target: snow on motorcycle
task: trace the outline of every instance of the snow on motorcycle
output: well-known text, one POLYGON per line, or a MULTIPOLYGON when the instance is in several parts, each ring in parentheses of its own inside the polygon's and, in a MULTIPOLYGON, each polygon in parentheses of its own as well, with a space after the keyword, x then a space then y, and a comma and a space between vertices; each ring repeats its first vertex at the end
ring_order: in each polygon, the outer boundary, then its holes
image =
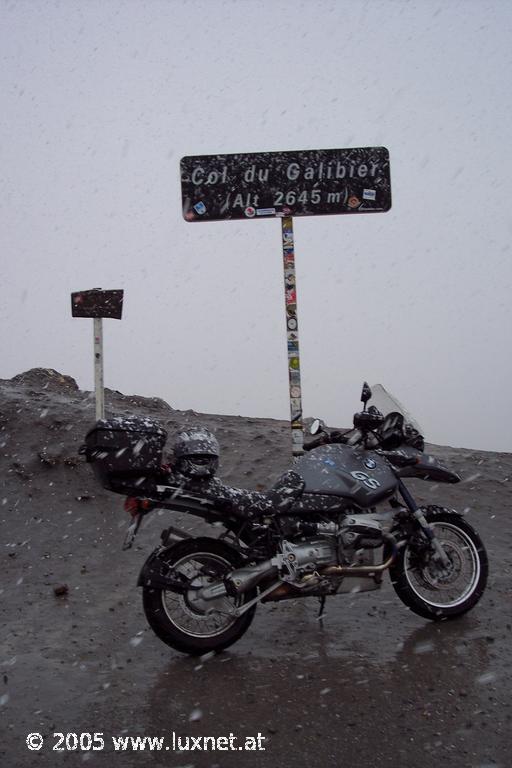
POLYGON ((144 517, 156 508, 198 516, 212 525, 212 535, 195 537, 171 524, 163 531, 160 544, 145 561, 138 580, 143 594, 143 607, 150 626, 162 641, 181 652, 197 655, 228 648, 247 632, 259 603, 314 596, 320 599, 321 611, 328 596, 380 589, 386 571, 400 600, 414 612, 431 620, 451 619, 473 609, 485 590, 489 566, 484 546, 476 530, 456 511, 436 506, 419 507, 404 482, 408 478, 419 478, 437 483, 456 483, 461 479, 432 456, 425 454, 423 436, 396 410, 384 416, 375 405, 368 405, 372 393, 365 381, 362 393, 363 410, 354 415, 353 430, 330 431, 317 419, 312 424, 313 439, 304 446, 305 454, 266 493, 228 487, 217 476, 220 448, 214 435, 200 427, 186 429, 177 434, 169 465, 162 464, 167 432, 152 419, 118 418, 99 420, 88 433, 82 451, 104 488, 127 496, 125 507, 133 517, 123 548, 129 548, 144 517))

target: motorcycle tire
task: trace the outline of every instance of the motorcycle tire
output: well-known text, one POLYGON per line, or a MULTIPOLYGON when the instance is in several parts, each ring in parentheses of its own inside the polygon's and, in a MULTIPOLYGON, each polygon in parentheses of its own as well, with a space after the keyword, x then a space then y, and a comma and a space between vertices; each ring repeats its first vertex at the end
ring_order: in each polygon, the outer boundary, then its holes
POLYGON ((390 577, 396 593, 402 602, 415 613, 425 618, 436 621, 455 618, 472 609, 480 599, 485 589, 488 575, 488 560, 485 548, 478 534, 466 520, 456 513, 439 507, 428 507, 425 511, 425 516, 435 533, 450 561, 449 566, 445 568, 436 561, 431 545, 421 535, 413 536, 399 548, 397 559, 390 568, 390 577))
POLYGON ((237 597, 227 596, 207 601, 196 598, 197 588, 223 579, 226 574, 243 565, 243 559, 235 549, 222 541, 203 537, 179 542, 161 553, 160 558, 176 573, 190 582, 191 588, 183 594, 159 588, 143 587, 143 606, 146 617, 155 634, 165 643, 178 651, 192 655, 200 655, 225 649, 240 639, 250 626, 256 610, 256 604, 239 617, 228 616, 231 607, 240 607, 256 596, 256 589, 251 590, 237 597))

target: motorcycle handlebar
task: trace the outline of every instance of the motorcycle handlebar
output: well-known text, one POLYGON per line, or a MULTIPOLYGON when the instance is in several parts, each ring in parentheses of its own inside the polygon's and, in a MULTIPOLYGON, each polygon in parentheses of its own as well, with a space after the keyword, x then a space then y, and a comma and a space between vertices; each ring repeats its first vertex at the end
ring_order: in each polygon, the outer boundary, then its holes
POLYGON ((330 433, 324 432, 318 437, 304 444, 303 450, 308 451, 325 444, 346 444, 350 442, 350 438, 348 437, 348 433, 345 433, 335 430, 330 433))
MULTIPOLYGON (((402 466, 415 463, 415 461, 400 455, 392 450, 387 451, 379 446, 390 442, 389 438, 385 436, 379 428, 382 415, 376 408, 372 410, 354 415, 355 422, 360 415, 365 417, 356 428, 343 432, 336 430, 329 432, 324 428, 320 435, 304 445, 304 451, 309 451, 322 445, 339 443, 354 446, 362 445, 366 449, 379 451, 397 465, 397 461, 402 462, 402 466), (374 424, 372 428, 371 424, 372 420, 374 424), (384 454, 390 453, 389 457, 384 454), (370 418, 366 418, 369 414, 370 418)), ((400 441, 422 452, 424 447, 423 437, 413 429, 410 425, 406 425, 414 439, 406 439, 408 435, 404 433, 400 441)))

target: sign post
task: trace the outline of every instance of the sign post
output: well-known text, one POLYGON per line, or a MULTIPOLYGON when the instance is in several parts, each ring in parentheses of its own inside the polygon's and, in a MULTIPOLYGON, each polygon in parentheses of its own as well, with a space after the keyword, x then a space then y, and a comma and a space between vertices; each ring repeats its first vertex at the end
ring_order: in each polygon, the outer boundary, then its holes
POLYGON ((93 318, 94 346, 94 376, 95 386, 96 420, 103 419, 105 415, 104 404, 104 378, 103 355, 103 333, 102 318, 121 319, 124 294, 123 290, 115 290, 105 291, 99 288, 93 290, 71 293, 71 299, 72 317, 93 318))
POLYGON ((283 262, 287 332, 288 364, 290 408, 290 418, 292 433, 292 449, 293 455, 299 455, 303 453, 304 436, 302 421, 302 395, 300 373, 300 359, 297 305, 297 285, 296 281, 293 226, 293 217, 282 217, 282 236, 283 262))
POLYGON ((281 218, 287 333, 290 405, 293 454, 300 455, 303 451, 302 403, 297 306, 297 290, 293 228, 293 216, 376 213, 388 211, 391 206, 391 189, 388 151, 383 147, 316 150, 183 157, 181 161, 181 176, 183 215, 188 222, 246 219, 281 218))
POLYGON ((105 415, 104 406, 104 376, 103 353, 103 326, 101 317, 95 318, 93 319, 94 329, 93 327, 94 336, 94 356, 95 388, 96 412, 96 420, 103 419, 105 415))

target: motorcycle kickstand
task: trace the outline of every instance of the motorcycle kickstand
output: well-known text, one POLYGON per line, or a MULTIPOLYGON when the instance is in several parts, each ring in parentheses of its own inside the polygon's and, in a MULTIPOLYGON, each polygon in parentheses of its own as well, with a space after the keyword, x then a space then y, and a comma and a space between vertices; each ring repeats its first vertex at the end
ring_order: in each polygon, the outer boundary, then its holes
POLYGON ((325 608, 326 596, 324 595, 318 597, 320 603, 318 617, 317 615, 317 619, 319 622, 323 622, 324 610, 325 608))

